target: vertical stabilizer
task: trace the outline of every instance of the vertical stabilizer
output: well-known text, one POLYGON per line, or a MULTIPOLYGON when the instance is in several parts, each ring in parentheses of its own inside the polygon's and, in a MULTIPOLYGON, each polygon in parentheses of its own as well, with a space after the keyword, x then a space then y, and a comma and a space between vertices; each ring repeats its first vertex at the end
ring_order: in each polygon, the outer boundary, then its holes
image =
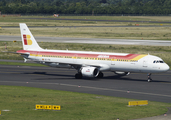
POLYGON ((26 50, 42 50, 42 49, 38 44, 32 34, 29 29, 25 23, 20 23, 21 39, 22 37, 23 49, 26 50))

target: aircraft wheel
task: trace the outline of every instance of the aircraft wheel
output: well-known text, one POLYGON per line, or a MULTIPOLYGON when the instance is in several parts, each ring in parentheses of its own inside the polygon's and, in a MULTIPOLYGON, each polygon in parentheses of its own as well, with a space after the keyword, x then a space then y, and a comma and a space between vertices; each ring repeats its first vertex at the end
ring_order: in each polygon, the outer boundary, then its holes
POLYGON ((148 82, 151 82, 152 80, 153 79, 148 79, 148 82))
POLYGON ((97 78, 103 78, 103 76, 104 76, 102 72, 98 72, 100 73, 98 74, 97 78))
POLYGON ((76 79, 81 79, 82 78, 82 74, 80 73, 76 73, 75 76, 76 79))

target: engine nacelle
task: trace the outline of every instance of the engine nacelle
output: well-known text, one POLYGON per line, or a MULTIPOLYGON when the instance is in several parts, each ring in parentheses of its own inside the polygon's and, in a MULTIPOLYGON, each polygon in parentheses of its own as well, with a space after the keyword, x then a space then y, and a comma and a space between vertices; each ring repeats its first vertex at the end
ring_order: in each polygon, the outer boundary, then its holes
POLYGON ((99 73, 99 72, 98 68, 94 67, 82 67, 81 72, 83 76, 90 77, 97 77, 99 73))
POLYGON ((126 76, 130 74, 130 72, 126 72, 116 71, 114 73, 120 76, 126 76))

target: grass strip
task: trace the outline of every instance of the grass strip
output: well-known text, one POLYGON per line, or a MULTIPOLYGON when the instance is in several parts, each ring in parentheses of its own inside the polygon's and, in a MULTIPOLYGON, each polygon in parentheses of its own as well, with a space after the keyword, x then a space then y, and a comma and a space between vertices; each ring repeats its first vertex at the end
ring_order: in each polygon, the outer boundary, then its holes
POLYGON ((0 110, 2 110, 2 115, 0 118, 2 120, 39 120, 55 119, 62 120, 113 120, 119 118, 123 120, 133 119, 159 115, 163 114, 167 111, 167 107, 171 106, 169 103, 151 102, 149 100, 149 105, 145 106, 140 106, 128 107, 128 101, 133 100, 131 99, 119 98, 113 97, 82 93, 70 92, 54 90, 43 89, 26 87, 6 86, 1 85, 0 88, 1 89, 0 94, 1 97, 0 102, 0 110), (36 110, 35 109, 35 104, 52 105, 61 105, 61 111, 36 110), (11 110, 9 111, 3 111, 4 110, 11 110))
POLYGON ((1 15, 0 20, 0 35, 20 35, 20 31, 19 28, 3 28, 3 26, 19 26, 19 23, 25 23, 29 26, 73 26, 75 27, 61 28, 48 28, 44 29, 40 28, 32 28, 31 31, 34 35, 43 36, 65 37, 96 38, 127 39, 146 39, 171 40, 171 30, 169 26, 163 26, 166 25, 171 25, 171 23, 161 23, 164 22, 170 22, 170 18, 166 16, 159 17, 149 16, 62 16, 58 17, 63 19, 61 20, 48 20, 48 18, 52 18, 52 16, 47 16, 46 15, 47 19, 23 19, 26 18, 46 18, 43 16, 33 16, 11 17, 2 17, 1 15), (104 20, 108 20, 106 21, 84 21, 64 20, 67 19, 85 19, 104 20), (123 20, 136 21, 134 22, 110 22, 110 20, 123 20), (92 27, 88 28, 84 28, 80 27, 78 28, 75 26, 107 26, 105 27, 100 27, 96 28, 92 27), (129 27, 132 26, 137 26, 148 25, 152 25, 152 27, 129 27), (139 22, 135 22, 137 21, 156 21, 160 23, 139 22), (106 27, 108 26, 119 26, 117 27, 106 27), (155 25, 158 26, 162 26, 160 27, 154 27, 155 25), (128 26, 126 27, 121 27, 123 26, 128 26))
MULTIPOLYGON (((98 38, 117 39, 126 39, 151 40, 171 40, 171 28, 169 27, 131 27, 127 26, 129 27, 84 27, 86 28, 78 27, 66 27, 40 28, 30 28, 30 30, 33 34, 35 36, 39 36, 58 37, 66 37, 85 38, 98 38)), ((0 35, 15 35, 20 36, 20 29, 18 28, 0 28, 0 35)))

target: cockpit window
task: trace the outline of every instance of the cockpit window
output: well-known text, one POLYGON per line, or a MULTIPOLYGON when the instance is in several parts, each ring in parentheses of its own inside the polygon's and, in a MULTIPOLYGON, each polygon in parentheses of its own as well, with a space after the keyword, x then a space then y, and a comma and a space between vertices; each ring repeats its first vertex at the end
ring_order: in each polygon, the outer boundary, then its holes
POLYGON ((160 63, 164 63, 164 61, 159 61, 160 63))
POLYGON ((164 63, 164 61, 160 60, 154 60, 153 63, 164 63))

